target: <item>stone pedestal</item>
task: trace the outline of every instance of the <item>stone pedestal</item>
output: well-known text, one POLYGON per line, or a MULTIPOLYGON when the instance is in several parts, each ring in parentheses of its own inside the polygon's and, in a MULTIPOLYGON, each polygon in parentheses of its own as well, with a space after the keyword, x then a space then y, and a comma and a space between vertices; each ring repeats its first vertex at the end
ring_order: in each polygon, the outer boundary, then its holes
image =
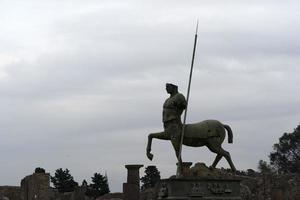
POLYGON ((240 181, 242 180, 236 179, 231 179, 209 178, 176 178, 172 179, 165 179, 161 180, 158 184, 158 199, 161 200, 220 200, 241 200, 240 187, 240 181))
POLYGON ((139 200, 140 186, 140 182, 139 169, 144 166, 142 165, 125 165, 128 171, 127 178, 127 183, 124 183, 123 186, 124 200, 139 200))

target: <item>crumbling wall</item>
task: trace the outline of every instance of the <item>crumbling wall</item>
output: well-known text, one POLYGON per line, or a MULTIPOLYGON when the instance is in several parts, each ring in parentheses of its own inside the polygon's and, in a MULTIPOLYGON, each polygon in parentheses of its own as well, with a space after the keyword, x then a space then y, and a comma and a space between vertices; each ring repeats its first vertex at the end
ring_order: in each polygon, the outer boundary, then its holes
POLYGON ((20 200, 21 188, 17 186, 0 186, 0 196, 9 198, 9 200, 20 200))
POLYGON ((48 173, 34 173, 34 174, 27 176, 21 181, 21 200, 50 200, 50 174, 48 173))
POLYGON ((85 195, 86 189, 87 188, 81 187, 76 187, 74 191, 72 192, 60 193, 56 190, 55 189, 52 193, 52 198, 51 196, 50 200, 93 200, 93 198, 89 198, 89 197, 85 195))

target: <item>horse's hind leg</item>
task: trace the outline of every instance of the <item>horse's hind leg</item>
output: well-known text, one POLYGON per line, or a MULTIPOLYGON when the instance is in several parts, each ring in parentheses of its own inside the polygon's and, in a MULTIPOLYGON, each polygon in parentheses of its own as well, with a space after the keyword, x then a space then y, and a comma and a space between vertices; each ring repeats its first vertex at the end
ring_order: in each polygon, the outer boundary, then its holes
POLYGON ((219 154, 217 154, 215 159, 212 165, 211 164, 211 168, 216 168, 216 166, 223 156, 219 154))
POLYGON ((231 159, 230 153, 224 150, 221 146, 221 144, 217 144, 214 140, 214 142, 210 142, 207 146, 211 151, 217 154, 217 155, 211 167, 214 168, 215 168, 218 163, 223 156, 224 156, 227 161, 229 164, 233 172, 237 171, 236 170, 236 169, 231 159))
POLYGON ((230 166, 232 171, 235 172, 236 170, 236 169, 233 163, 231 158, 230 153, 221 148, 222 153, 223 151, 224 156, 228 162, 230 166))
POLYGON ((217 154, 213 163, 210 167, 211 168, 216 168, 216 166, 223 156, 220 152, 220 147, 221 149, 220 145, 217 145, 213 142, 210 143, 206 146, 208 147, 211 152, 212 150, 212 152, 217 154))

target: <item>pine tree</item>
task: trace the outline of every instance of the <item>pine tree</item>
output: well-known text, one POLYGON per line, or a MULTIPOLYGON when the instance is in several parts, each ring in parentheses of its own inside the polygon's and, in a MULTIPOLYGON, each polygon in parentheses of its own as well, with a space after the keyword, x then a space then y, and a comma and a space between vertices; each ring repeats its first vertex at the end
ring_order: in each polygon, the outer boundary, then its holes
POLYGON ((87 187, 87 181, 84 179, 82 182, 81 187, 87 187))
POLYGON ((108 182, 107 176, 104 176, 99 173, 95 173, 93 177, 91 177, 92 181, 92 183, 86 193, 86 195, 92 197, 96 198, 103 195, 108 193, 110 192, 108 182))
POLYGON ((91 183, 92 188, 96 189, 95 190, 99 191, 99 194, 102 195, 109 193, 110 191, 109 189, 107 177, 104 176, 99 173, 95 173, 93 177, 92 178, 92 185, 91 183))
POLYGON ((154 187, 156 183, 160 180, 160 173, 157 168, 156 166, 147 166, 145 169, 145 177, 144 175, 141 179, 142 185, 142 190, 144 190, 148 188, 154 187))
POLYGON ((63 170, 62 168, 55 170, 55 175, 52 177, 51 175, 51 181, 56 189, 61 193, 74 191, 74 188, 79 185, 78 184, 78 183, 74 181, 73 177, 68 169, 63 170))

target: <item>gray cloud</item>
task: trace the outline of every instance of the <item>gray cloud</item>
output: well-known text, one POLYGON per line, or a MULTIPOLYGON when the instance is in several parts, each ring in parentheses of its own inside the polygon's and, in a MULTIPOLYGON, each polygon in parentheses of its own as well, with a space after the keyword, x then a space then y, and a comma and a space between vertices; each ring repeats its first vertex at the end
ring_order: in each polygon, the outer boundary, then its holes
MULTIPOLYGON (((151 2, 129 1, 71 1, 32 1, 26 2, 0 1, 0 24, 2 28, 0 35, 0 109, 1 136, 0 147, 2 155, 1 185, 17 185, 22 177, 29 174, 39 165, 52 173, 58 168, 69 168, 77 181, 88 179, 94 172, 107 170, 112 190, 119 191, 126 176, 125 164, 133 163, 156 164, 166 178, 175 172, 175 156, 169 142, 155 140, 152 147, 156 157, 153 162, 147 161, 144 155, 147 133, 161 131, 161 106, 167 95, 164 89, 165 82, 177 82, 182 93, 186 94, 187 81, 192 50, 196 19, 199 18, 198 46, 187 122, 195 122, 212 117, 232 126, 234 133, 234 145, 223 144, 230 151, 238 169, 256 168, 259 159, 266 159, 274 144, 282 133, 290 131, 299 123, 299 99, 298 91, 299 79, 299 32, 298 1, 264 1, 241 2, 233 0, 221 3, 217 1, 191 1, 187 4, 176 1, 151 2), (250 152, 254 145, 256 150, 250 152)), ((212 162, 214 155, 204 148, 195 149, 184 147, 183 156, 185 160, 212 162)), ((221 165, 227 167, 227 163, 223 160, 221 165)))

